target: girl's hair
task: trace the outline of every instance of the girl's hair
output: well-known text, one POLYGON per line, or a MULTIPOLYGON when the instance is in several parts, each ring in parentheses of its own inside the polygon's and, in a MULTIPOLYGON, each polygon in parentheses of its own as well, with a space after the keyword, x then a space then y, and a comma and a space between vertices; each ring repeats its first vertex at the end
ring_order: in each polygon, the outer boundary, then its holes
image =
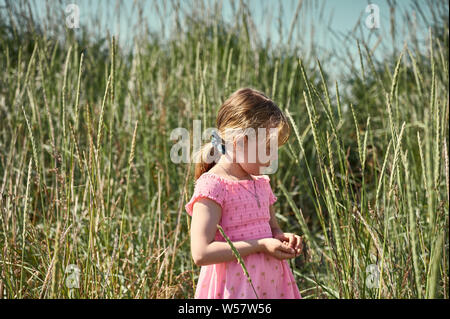
MULTIPOLYGON (((250 88, 241 88, 233 93, 221 106, 218 112, 216 123, 216 127, 219 134, 223 139, 224 134, 227 129, 239 129, 244 130, 248 128, 252 128, 257 132, 258 128, 278 128, 278 145, 280 146, 286 143, 290 134, 290 127, 287 118, 276 104, 264 94, 257 90, 250 88)), ((196 154, 195 175, 195 181, 204 173, 208 171, 215 165, 217 160, 221 156, 217 156, 211 163, 207 163, 203 160, 208 156, 213 156, 214 146, 209 142, 201 147, 200 151, 196 154)))

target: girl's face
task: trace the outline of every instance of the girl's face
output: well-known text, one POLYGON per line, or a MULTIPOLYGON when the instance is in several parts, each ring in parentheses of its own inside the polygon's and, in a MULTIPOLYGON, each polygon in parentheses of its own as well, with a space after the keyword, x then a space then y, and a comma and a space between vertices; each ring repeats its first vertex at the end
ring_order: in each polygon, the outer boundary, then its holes
POLYGON ((266 128, 266 138, 258 136, 258 132, 256 129, 256 138, 246 135, 241 140, 237 141, 236 146, 236 156, 235 160, 248 174, 257 175, 263 174, 264 169, 270 166, 272 161, 276 161, 278 158, 278 148, 277 141, 278 143, 277 135, 273 136, 274 131, 270 132, 270 130, 266 128), (272 138, 270 135, 272 132, 272 138), (270 147, 272 142, 272 148, 270 147))

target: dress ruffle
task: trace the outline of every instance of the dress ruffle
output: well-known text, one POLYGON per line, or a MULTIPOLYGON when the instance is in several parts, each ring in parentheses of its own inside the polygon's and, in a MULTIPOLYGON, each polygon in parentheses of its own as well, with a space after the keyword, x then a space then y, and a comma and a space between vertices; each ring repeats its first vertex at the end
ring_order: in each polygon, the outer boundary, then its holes
POLYGON ((210 177, 211 175, 202 174, 198 179, 195 184, 194 193, 191 199, 185 206, 187 212, 191 217, 193 210, 193 206, 198 199, 203 198, 208 198, 213 200, 223 208, 223 204, 225 197, 225 188, 223 184, 215 178, 210 177))

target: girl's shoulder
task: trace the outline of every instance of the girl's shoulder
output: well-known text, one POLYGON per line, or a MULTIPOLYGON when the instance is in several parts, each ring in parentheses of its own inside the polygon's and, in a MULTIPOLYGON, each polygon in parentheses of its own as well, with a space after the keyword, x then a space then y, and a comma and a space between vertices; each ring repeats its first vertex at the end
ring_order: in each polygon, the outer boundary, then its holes
POLYGON ((223 177, 215 173, 209 171, 204 173, 196 180, 195 184, 196 186, 200 185, 207 185, 210 187, 214 186, 214 187, 218 188, 223 187, 227 184, 227 180, 223 177))
POLYGON ((226 188, 225 186, 227 185, 226 181, 220 176, 209 172, 204 172, 195 182, 195 190, 206 190, 210 192, 224 192, 226 188))
MULTIPOLYGON (((223 176, 211 171, 209 171, 202 174, 197 181, 198 184, 199 180, 203 184, 205 179, 209 181, 212 180, 216 182, 217 183, 224 185, 231 185, 242 184, 251 183, 254 181, 250 180, 232 180, 224 176, 223 176), (201 181, 199 179, 203 178, 201 181)), ((251 175, 254 180, 259 181, 270 181, 270 177, 267 175, 251 175)))
POLYGON ((223 208, 224 203, 227 195, 225 184, 219 179, 211 174, 203 173, 195 182, 194 192, 189 202, 185 206, 187 213, 192 216, 193 208, 194 203, 200 198, 208 198, 216 202, 223 208))
MULTIPOLYGON (((236 200, 235 197, 239 197, 242 191, 241 185, 242 186, 247 189, 251 188, 250 183, 253 183, 253 180, 232 180, 213 172, 208 171, 202 174, 195 182, 194 192, 189 202, 185 206, 187 213, 192 216, 194 203, 200 198, 209 198, 217 203, 224 209, 226 205, 226 202, 236 200)), ((267 175, 252 175, 253 179, 258 183, 261 183, 262 187, 258 190, 262 196, 269 196, 269 203, 273 204, 277 199, 270 186, 270 177, 267 175)))
POLYGON ((265 180, 270 181, 270 177, 267 175, 258 175, 258 178, 264 179, 265 180))

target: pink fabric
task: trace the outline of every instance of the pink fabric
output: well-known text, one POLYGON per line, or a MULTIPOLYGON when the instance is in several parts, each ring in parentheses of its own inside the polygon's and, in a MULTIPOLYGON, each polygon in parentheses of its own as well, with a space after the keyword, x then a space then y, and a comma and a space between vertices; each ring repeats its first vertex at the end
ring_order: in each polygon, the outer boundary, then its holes
MULTIPOLYGON (((222 215, 220 224, 231 241, 235 241, 273 237, 269 223, 270 217, 269 206, 273 204, 277 199, 270 186, 270 178, 266 175, 251 176, 255 179, 255 185, 261 208, 258 207, 254 194, 253 181, 249 180, 235 181, 224 178, 214 173, 206 172, 199 177, 195 184, 194 193, 191 199, 185 206, 187 213, 192 216, 194 203, 200 198, 204 197, 214 200, 222 207, 222 215)), ((286 299, 298 299, 302 298, 287 260, 279 260, 265 253, 256 253, 243 257, 244 262, 259 298, 286 299)), ((239 263, 234 261, 202 266, 201 269, 195 294, 195 298, 231 298, 254 299, 256 296, 239 263)), ((215 240, 226 241, 217 229, 215 240)))

